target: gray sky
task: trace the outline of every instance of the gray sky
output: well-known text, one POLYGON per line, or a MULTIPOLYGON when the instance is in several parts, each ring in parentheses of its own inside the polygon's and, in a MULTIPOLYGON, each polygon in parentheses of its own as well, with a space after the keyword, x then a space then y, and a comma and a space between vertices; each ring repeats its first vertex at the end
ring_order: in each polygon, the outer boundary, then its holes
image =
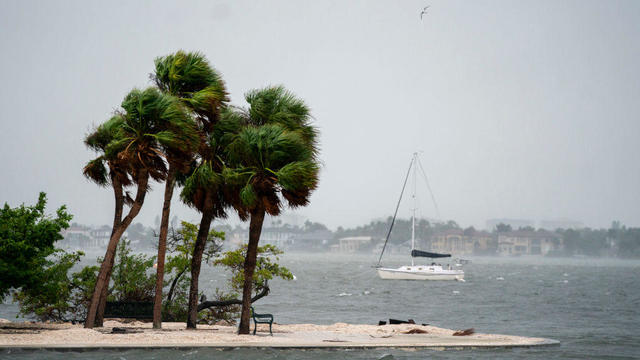
MULTIPOLYGON (((94 126, 107 119, 131 88, 148 86, 154 58, 181 49, 202 51, 225 78, 234 103, 242 105, 245 90, 281 83, 308 102, 321 132, 323 167, 320 186, 308 207, 297 213, 333 227, 355 225, 392 213, 412 151, 419 150, 443 217, 481 228, 487 218, 507 217, 537 220, 564 218, 579 220, 590 226, 607 226, 614 218, 633 226, 640 226, 640 116, 640 2, 624 1, 223 1, 55 1, 4 1, 0 2, 0 70, 3 76, 0 91, 0 203, 34 203, 40 190, 48 192, 50 209, 66 203, 78 222, 90 224, 111 223, 113 209, 112 192, 88 182, 81 174, 82 165, 94 155, 83 147, 82 138, 94 126), (419 10, 430 3, 429 12, 421 22, 419 10)), ((137 220, 150 224, 161 211, 162 185, 156 184, 137 220)), ((198 215, 175 200, 173 213, 184 219, 197 221, 198 215)), ((420 215, 435 217, 432 205, 423 197, 420 215)), ((401 209, 400 216, 409 217, 408 204, 401 209)))

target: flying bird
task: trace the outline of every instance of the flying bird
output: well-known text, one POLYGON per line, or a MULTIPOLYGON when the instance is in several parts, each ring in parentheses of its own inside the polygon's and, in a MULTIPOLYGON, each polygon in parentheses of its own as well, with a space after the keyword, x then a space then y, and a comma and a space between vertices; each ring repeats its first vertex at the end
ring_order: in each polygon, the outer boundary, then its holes
POLYGON ((424 7, 421 12, 420 15, 421 21, 423 17, 423 15, 427 14, 427 9, 431 6, 429 5, 428 5, 424 7))

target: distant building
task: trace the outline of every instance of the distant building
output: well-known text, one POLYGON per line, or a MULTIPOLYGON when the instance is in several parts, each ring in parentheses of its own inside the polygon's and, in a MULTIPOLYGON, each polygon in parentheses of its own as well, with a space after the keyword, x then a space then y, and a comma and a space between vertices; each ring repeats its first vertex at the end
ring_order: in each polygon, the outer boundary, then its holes
POLYGON ((91 232, 91 236, 96 242, 96 246, 102 246, 106 247, 110 239, 112 228, 107 225, 100 226, 102 227, 92 229, 91 232))
POLYGON ((82 248, 91 247, 95 246, 91 238, 89 228, 87 227, 75 224, 72 224, 70 227, 60 232, 64 239, 60 241, 60 245, 66 248, 82 248))
POLYGON ((356 236, 354 237, 345 237, 339 239, 339 248, 340 252, 352 253, 360 250, 367 246, 371 245, 372 241, 372 236, 356 236))
POLYGON ((502 219, 490 219, 486 221, 486 229, 490 231, 496 228, 497 225, 502 224, 509 225, 514 231, 520 228, 529 227, 534 227, 535 225, 534 221, 523 219, 510 219, 504 218, 502 219))
MULTIPOLYGON (((328 230, 304 231, 297 230, 285 227, 269 227, 262 230, 260 238, 260 244, 270 244, 275 246, 282 250, 299 250, 297 251, 325 250, 333 236, 332 232, 328 230)), ((228 235, 228 239, 227 243, 233 247, 240 246, 247 243, 249 234, 247 230, 243 229, 239 231, 234 231, 228 235)))
MULTIPOLYGON (((98 228, 93 228, 76 224, 72 224, 68 229, 61 231, 61 235, 65 238, 60 241, 60 245, 66 249, 72 249, 76 248, 83 249, 105 249, 110 239, 112 228, 106 225, 98 228)), ((125 232, 121 238, 127 238, 127 232, 125 232)))
MULTIPOLYGON (((294 240, 295 234, 291 232, 284 228, 279 228, 271 227, 269 228, 264 228, 261 233, 260 242, 264 244, 265 243, 273 245, 282 250, 286 249, 292 245, 294 240)), ((247 234, 247 240, 248 238, 248 232, 247 234)))
POLYGON ((471 254, 473 250, 472 244, 467 242, 462 229, 451 229, 437 233, 431 236, 431 246, 430 250, 437 253, 453 253, 461 255, 467 254, 471 254))
POLYGON ((534 255, 546 255, 553 251, 561 249, 562 243, 562 238, 557 234, 547 231, 515 231, 498 234, 498 254, 505 256, 534 255))
POLYGON ((494 237, 490 233, 483 231, 475 231, 466 234, 462 229, 451 229, 445 231, 439 232, 431 236, 430 245, 430 250, 437 253, 448 253, 456 256, 461 255, 486 254, 494 237))
POLYGON ((313 231, 305 231, 298 233, 293 236, 292 241, 290 248, 297 250, 323 250, 327 247, 329 242, 333 237, 333 233, 328 230, 315 230, 313 231))
POLYGON ((540 221, 540 225, 539 228, 547 230, 554 231, 558 229, 573 229, 575 230, 584 228, 584 224, 582 222, 568 219, 559 219, 555 220, 544 220, 540 221))

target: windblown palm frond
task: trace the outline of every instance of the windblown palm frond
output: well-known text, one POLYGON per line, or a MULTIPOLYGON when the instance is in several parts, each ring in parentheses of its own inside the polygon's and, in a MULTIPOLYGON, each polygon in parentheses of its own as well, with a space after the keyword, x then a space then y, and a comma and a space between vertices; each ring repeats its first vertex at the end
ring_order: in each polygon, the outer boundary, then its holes
POLYGON ((99 126, 91 133, 86 136, 84 142, 86 146, 100 154, 98 158, 90 161, 83 169, 83 174, 91 180, 102 186, 107 185, 114 177, 118 178, 120 184, 125 187, 131 185, 132 182, 127 169, 128 165, 124 163, 118 158, 118 154, 109 150, 112 143, 116 143, 120 140, 121 128, 124 123, 124 116, 117 114, 99 126))
MULTIPOLYGON (((134 173, 137 169, 144 168, 154 180, 160 181, 165 178, 167 170, 165 159, 167 153, 173 153, 180 154, 193 152, 198 147, 200 138, 196 126, 176 98, 170 95, 163 94, 154 88, 148 88, 144 90, 134 89, 126 96, 122 104, 124 121, 119 131, 119 139, 113 141, 107 146, 106 153, 111 156, 116 153, 118 158, 130 165, 130 171, 134 173)), ((188 157, 185 162, 191 162, 188 157)))
POLYGON ((283 126, 276 124, 271 124, 260 126, 244 126, 227 148, 229 163, 234 166, 224 170, 224 179, 231 184, 238 185, 244 183, 239 195, 242 205, 250 209, 262 204, 270 215, 278 215, 281 210, 281 202, 277 194, 281 192, 291 206, 300 206, 306 204, 308 196, 312 190, 316 187, 319 168, 314 159, 314 153, 298 132, 288 131, 283 126))
POLYGON ((210 162, 206 161, 198 166, 186 179, 180 196, 183 202, 187 205, 201 211, 210 211, 215 218, 226 218, 226 208, 230 205, 227 199, 226 189, 223 178, 220 172, 216 171, 210 162))
POLYGON ((108 171, 105 165, 105 160, 103 156, 99 156, 99 157, 88 162, 83 169, 83 175, 90 180, 94 182, 100 186, 107 186, 109 183, 109 178, 108 171))
POLYGON ((220 109, 229 101, 225 84, 220 75, 209 63, 203 54, 196 52, 185 52, 181 50, 173 54, 156 58, 155 63, 155 73, 151 75, 158 88, 164 92, 177 97, 196 114, 206 131, 211 131, 212 124, 217 123, 220 109))
POLYGON ((162 91, 177 96, 182 93, 194 93, 208 86, 214 82, 221 81, 220 75, 212 68, 203 54, 198 52, 187 52, 180 50, 175 53, 162 57, 155 58, 155 73, 151 76, 156 84, 162 91))
POLYGON ((109 143, 115 140, 118 136, 118 132, 124 121, 123 116, 117 114, 99 126, 91 133, 86 136, 84 142, 87 147, 97 152, 104 152, 109 143))
POLYGON ((311 124, 312 119, 309 108, 304 102, 282 86, 271 86, 260 89, 256 89, 245 93, 245 99, 250 105, 248 113, 250 123, 257 126, 267 124, 279 124, 289 131, 295 131, 299 132, 305 141, 317 151, 317 130, 311 124))

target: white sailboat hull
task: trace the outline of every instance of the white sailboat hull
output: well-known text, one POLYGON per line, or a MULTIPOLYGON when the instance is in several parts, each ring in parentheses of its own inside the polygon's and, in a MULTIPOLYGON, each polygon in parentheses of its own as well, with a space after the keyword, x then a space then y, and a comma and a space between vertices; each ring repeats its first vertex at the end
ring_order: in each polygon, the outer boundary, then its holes
POLYGON ((464 271, 452 269, 450 270, 444 269, 440 266, 404 266, 396 269, 390 268, 378 268, 377 270, 378 274, 381 279, 402 280, 457 280, 459 281, 464 280, 464 271))

